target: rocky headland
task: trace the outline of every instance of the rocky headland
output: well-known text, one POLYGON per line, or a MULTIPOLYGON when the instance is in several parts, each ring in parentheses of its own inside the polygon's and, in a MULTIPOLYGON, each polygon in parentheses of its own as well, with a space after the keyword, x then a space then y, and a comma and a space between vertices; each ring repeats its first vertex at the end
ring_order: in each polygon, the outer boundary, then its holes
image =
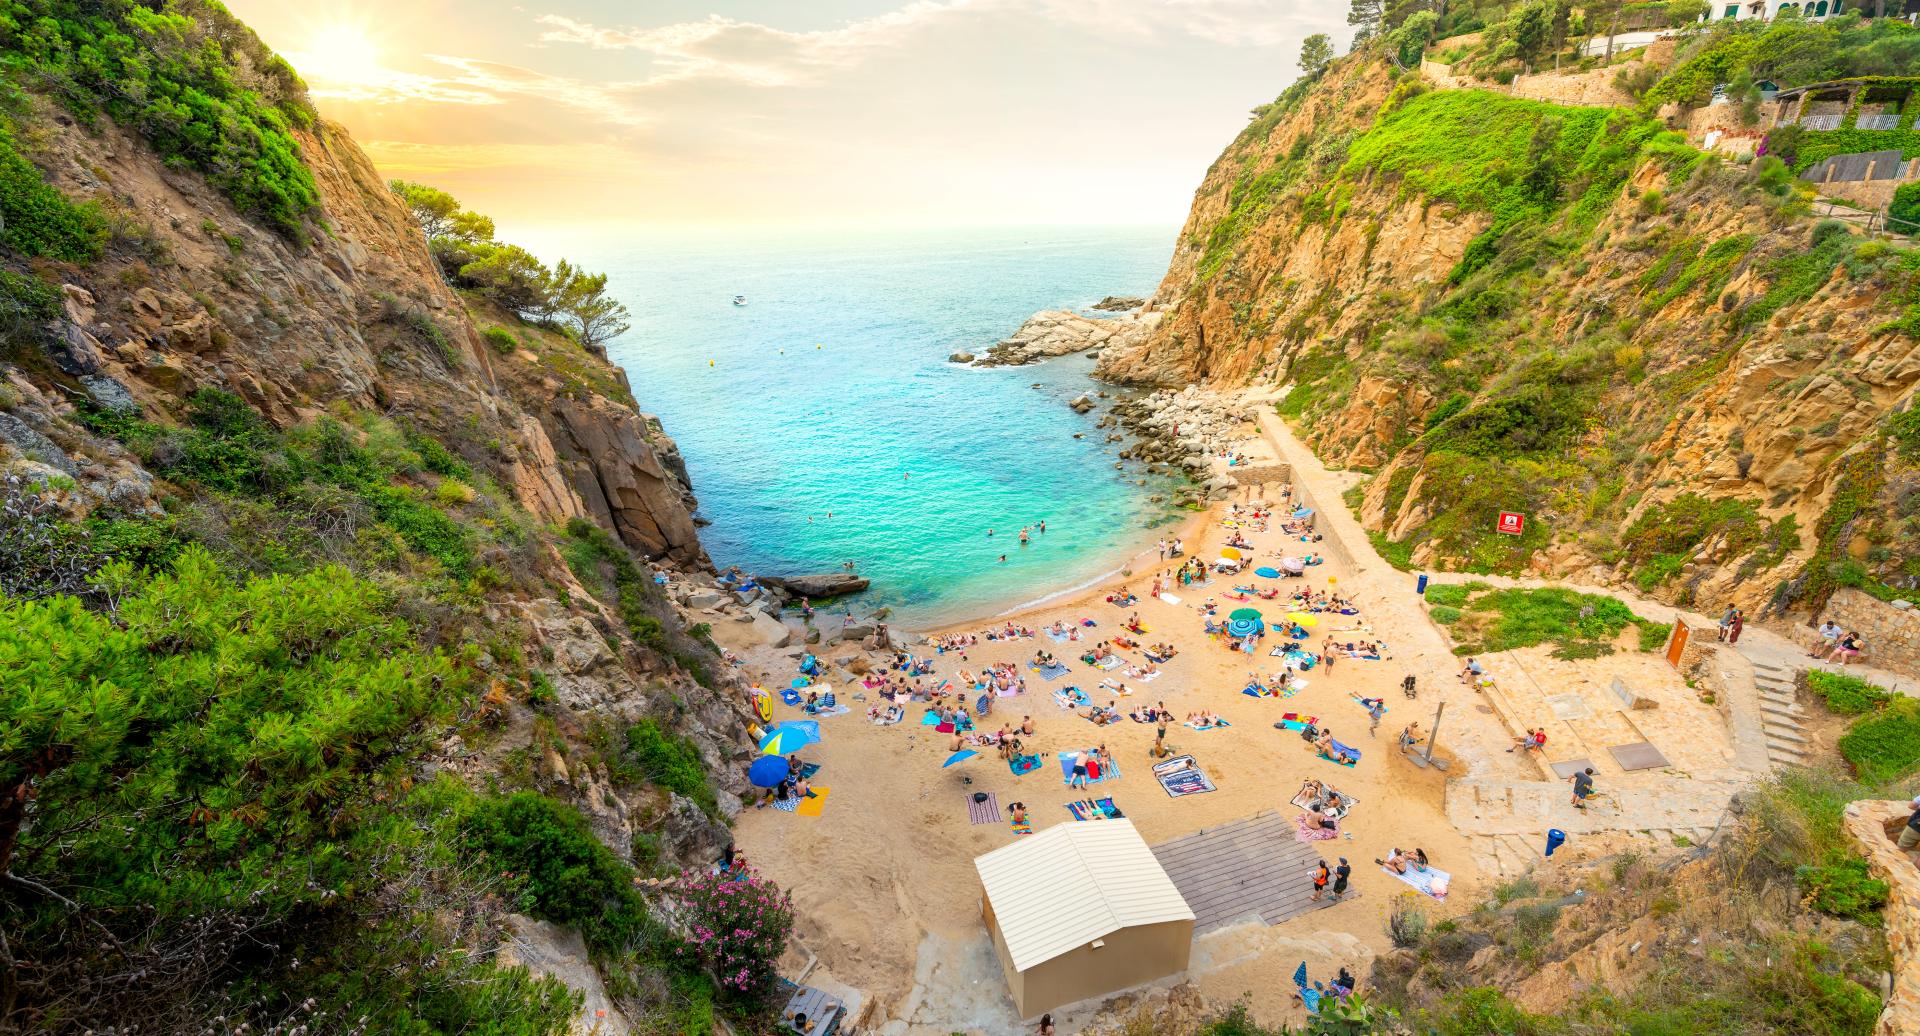
POLYGON ((1036 314, 1023 323, 1014 334, 990 347, 982 355, 959 351, 948 358, 955 363, 970 363, 977 367, 1018 366, 1054 357, 1090 351, 1113 345, 1131 345, 1140 342, 1159 321, 1159 313, 1133 312, 1114 318, 1091 317, 1064 310, 1048 310, 1036 314))

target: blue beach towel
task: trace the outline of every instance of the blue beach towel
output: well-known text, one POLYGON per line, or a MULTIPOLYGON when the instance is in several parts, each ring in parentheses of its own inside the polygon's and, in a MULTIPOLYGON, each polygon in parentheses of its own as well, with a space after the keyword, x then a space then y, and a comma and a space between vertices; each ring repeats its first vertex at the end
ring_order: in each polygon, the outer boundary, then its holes
POLYGON ((1046 635, 1052 640, 1057 643, 1065 643, 1071 641, 1071 633, 1058 633, 1051 631, 1047 631, 1046 635))
POLYGON ((1351 768, 1356 766, 1357 762, 1361 756, 1360 752, 1336 740, 1331 740, 1329 746, 1332 752, 1337 755, 1342 755, 1352 761, 1340 763, 1333 759, 1322 756, 1316 751, 1316 756, 1331 762, 1351 768))
POLYGON ((923 714, 921 726, 937 726, 941 721, 939 715, 931 710, 923 714))
POLYGON ((1009 762, 1010 771, 1013 775, 1018 776, 1032 772, 1040 767, 1041 763, 1040 757, 1036 755, 1029 755, 1015 758, 1009 762))
POLYGON ((1056 663, 1052 663, 1042 667, 1038 667, 1034 670, 1045 680, 1050 681, 1069 674, 1070 670, 1067 666, 1056 663))

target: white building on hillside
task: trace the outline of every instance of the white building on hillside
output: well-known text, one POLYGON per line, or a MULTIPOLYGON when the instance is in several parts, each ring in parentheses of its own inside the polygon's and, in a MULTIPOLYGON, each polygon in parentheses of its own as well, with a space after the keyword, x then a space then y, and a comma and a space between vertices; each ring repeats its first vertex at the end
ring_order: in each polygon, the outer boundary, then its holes
POLYGON ((1761 19, 1770 20, 1787 8, 1797 10, 1801 17, 1810 20, 1823 20, 1840 14, 1847 0, 1710 0, 1710 16, 1716 19, 1761 19))

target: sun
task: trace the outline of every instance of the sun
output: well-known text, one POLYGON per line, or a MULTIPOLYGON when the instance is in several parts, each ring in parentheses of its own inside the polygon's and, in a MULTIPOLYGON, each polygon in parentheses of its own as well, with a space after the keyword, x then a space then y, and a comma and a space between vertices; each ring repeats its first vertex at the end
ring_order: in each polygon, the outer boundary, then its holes
POLYGON ((382 75, 376 45, 358 25, 336 24, 318 30, 301 53, 300 71, 306 75, 335 82, 364 83, 376 80, 382 75))

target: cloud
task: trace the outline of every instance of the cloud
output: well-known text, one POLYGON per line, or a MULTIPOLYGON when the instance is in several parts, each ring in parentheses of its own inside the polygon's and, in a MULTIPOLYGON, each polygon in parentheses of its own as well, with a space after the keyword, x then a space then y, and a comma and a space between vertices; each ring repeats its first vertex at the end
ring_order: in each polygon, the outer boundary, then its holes
POLYGON ((648 82, 702 78, 724 78, 767 87, 792 85, 812 79, 821 70, 851 65, 868 52, 892 46, 938 19, 980 4, 977 0, 918 0, 904 7, 836 28, 796 32, 712 14, 702 21, 675 23, 652 28, 608 28, 558 15, 540 15, 535 22, 545 27, 537 40, 544 44, 578 44, 598 50, 639 52, 651 58, 659 70, 648 82))

